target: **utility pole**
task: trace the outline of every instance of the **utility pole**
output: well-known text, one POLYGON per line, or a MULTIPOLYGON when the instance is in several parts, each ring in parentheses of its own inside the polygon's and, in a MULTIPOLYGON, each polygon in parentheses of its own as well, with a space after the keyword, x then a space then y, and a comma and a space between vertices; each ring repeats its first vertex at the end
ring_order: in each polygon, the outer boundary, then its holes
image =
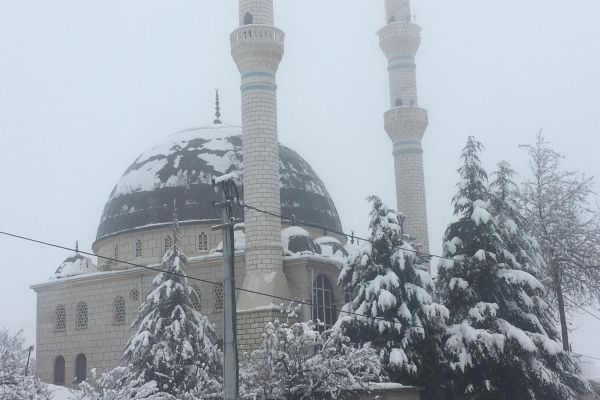
POLYGON ((237 197, 237 189, 232 178, 214 181, 215 190, 221 191, 222 199, 222 203, 215 203, 214 207, 220 207, 222 211, 222 225, 214 227, 213 230, 221 229, 223 232, 223 262, 224 336, 224 400, 238 400, 239 390, 239 379, 236 324, 235 272, 234 267, 234 228, 235 220, 233 216, 233 204, 235 200, 234 193, 237 197))
POLYGON ((34 348, 35 347, 31 346, 28 349, 28 357, 26 367, 25 374, 27 377, 28 373, 28 369, 30 361, 31 354, 34 348))

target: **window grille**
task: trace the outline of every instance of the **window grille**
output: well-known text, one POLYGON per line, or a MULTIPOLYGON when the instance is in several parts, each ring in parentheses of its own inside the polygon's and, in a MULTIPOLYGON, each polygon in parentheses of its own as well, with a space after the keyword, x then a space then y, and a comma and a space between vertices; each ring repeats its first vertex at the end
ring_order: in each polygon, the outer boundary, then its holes
POLYGON ((132 301, 138 301, 140 297, 140 294, 138 290, 137 289, 133 289, 130 293, 130 297, 132 301))
POLYGON ((84 354, 78 354, 76 358, 75 365, 75 379, 76 383, 80 383, 86 380, 87 376, 87 360, 84 354))
POLYGON ((76 327, 80 329, 89 327, 88 326, 88 307, 86 303, 82 301, 77 304, 76 313, 76 327))
POLYGON ((56 313, 55 328, 56 331, 65 331, 66 329, 66 310, 64 306, 62 305, 58 305, 56 309, 56 313))
POLYGON ((347 286, 344 291, 345 303, 348 303, 353 301, 354 300, 354 296, 353 289, 351 286, 347 286))
POLYGON ((335 311, 332 309, 334 301, 334 294, 333 287, 325 275, 317 275, 317 277, 313 283, 313 299, 312 318, 315 322, 319 321, 318 329, 321 331, 331 328, 335 322, 335 311))
POLYGON ((199 287, 195 286, 192 287, 192 292, 191 297, 192 305, 196 311, 201 311, 201 293, 199 287))
POLYGON ((224 305, 224 300, 223 287, 220 285, 215 285, 214 288, 214 294, 215 310, 222 310, 224 305))
POLYGON ((54 377, 53 383, 56 385, 64 385, 65 383, 65 361, 64 357, 60 355, 55 358, 54 365, 54 369, 53 373, 54 377))
POLYGON ((124 324, 126 321, 126 312, 125 301, 123 297, 119 296, 115 298, 114 303, 114 322, 117 324, 124 324))
POLYGON ((202 232, 199 236, 198 241, 199 246, 199 250, 202 251, 208 250, 208 236, 206 233, 202 232))
POLYGON ((142 257, 142 242, 141 240, 137 240, 135 244, 135 256, 138 257, 142 257))

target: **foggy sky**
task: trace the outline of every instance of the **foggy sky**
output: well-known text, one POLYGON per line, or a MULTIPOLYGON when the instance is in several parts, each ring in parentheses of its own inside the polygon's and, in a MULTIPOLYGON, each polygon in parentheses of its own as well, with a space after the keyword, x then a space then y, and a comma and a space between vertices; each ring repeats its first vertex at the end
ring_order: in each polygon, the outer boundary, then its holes
MULTIPOLYGON (((90 250, 102 210, 116 181, 139 154, 169 134, 186 128, 210 124, 213 119, 213 89, 221 89, 223 121, 232 124, 240 124, 239 75, 229 53, 229 33, 237 27, 236 1, 147 0, 55 1, 0 0, 0 229, 71 246, 79 239, 81 249, 90 250)), ((565 157, 565 166, 595 175, 600 171, 598 96, 600 92, 600 3, 596 0, 559 1, 553 0, 509 0, 498 2, 476 0, 412 1, 417 23, 423 27, 423 41, 417 60, 419 103, 429 111, 430 124, 423 141, 432 253, 440 254, 443 230, 453 217, 450 202, 457 179, 458 155, 468 135, 475 135, 487 146, 483 163, 491 169, 499 160, 507 159, 523 176, 527 176, 527 158, 517 145, 533 142, 539 129, 565 157)), ((278 74, 279 130, 281 142, 299 152, 316 170, 336 203, 345 230, 366 234, 368 206, 364 198, 376 193, 391 205, 396 205, 391 144, 383 129, 383 112, 389 108, 386 61, 378 46, 377 31, 384 22, 383 0, 280 0, 276 2, 276 25, 286 32, 286 52, 278 74)), ((35 339, 35 294, 27 286, 46 280, 69 253, 0 236, 0 326, 25 330, 30 341, 35 339)), ((577 316, 574 351, 600 357, 594 333, 600 331, 600 321, 577 316)))

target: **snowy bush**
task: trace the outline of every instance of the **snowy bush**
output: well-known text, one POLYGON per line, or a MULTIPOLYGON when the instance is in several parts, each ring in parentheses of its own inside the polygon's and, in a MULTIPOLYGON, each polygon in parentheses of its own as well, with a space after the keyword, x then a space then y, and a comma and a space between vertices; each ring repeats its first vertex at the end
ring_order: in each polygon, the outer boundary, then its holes
POLYGON ((425 395, 435 399, 435 392, 441 385, 438 379, 439 367, 442 361, 441 339, 445 329, 445 322, 448 317, 447 309, 433 301, 433 282, 426 265, 426 260, 419 256, 409 237, 403 234, 401 226, 402 215, 386 207, 378 197, 370 197, 372 205, 369 242, 363 243, 359 250, 351 254, 339 277, 339 282, 354 294, 352 301, 344 307, 343 311, 349 311, 354 314, 342 313, 335 327, 357 343, 368 343, 377 350, 391 380, 404 384, 427 385, 432 390, 425 395))
POLYGON ((368 383, 380 379, 381 366, 376 353, 369 346, 355 347, 348 337, 334 331, 318 332, 312 322, 288 324, 277 320, 266 325, 260 348, 252 352, 243 363, 240 373, 242 393, 253 398, 264 400, 284 399, 288 400, 311 399, 319 397, 326 398, 352 398, 352 391, 366 388, 368 383))
POLYGON ((438 292, 444 304, 450 311, 450 320, 445 347, 451 374, 451 399, 576 400, 589 389, 585 382, 573 357, 562 350, 549 306, 544 300, 544 287, 534 275, 540 270, 542 258, 535 242, 525 234, 524 222, 512 197, 511 169, 505 164, 501 164, 490 192, 486 173, 480 162, 481 144, 471 137, 461 155, 464 164, 459 170, 460 180, 457 193, 453 201, 458 220, 448 226, 444 238, 444 258, 439 266, 438 292))
POLYGON ((31 364, 31 360, 28 373, 26 376, 25 371, 27 366, 28 350, 23 347, 25 341, 21 331, 12 336, 6 329, 0 329, 0 399, 5 400, 45 400, 49 399, 49 395, 44 386, 40 384, 39 380, 33 376, 31 364))

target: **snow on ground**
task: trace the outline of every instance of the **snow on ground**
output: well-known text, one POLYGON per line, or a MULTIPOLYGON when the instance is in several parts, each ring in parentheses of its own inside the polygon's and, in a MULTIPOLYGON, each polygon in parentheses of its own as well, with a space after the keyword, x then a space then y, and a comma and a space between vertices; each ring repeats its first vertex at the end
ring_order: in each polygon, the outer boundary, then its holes
POLYGON ((51 400, 74 400, 74 391, 61 386, 52 385, 50 384, 45 385, 49 391, 51 400))

